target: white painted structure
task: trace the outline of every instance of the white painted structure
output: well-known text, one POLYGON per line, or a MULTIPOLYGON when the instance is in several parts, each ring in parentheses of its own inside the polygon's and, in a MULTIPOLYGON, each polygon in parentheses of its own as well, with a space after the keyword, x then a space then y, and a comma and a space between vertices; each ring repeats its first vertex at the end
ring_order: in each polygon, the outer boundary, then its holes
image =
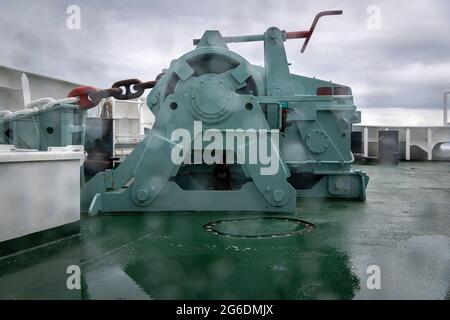
POLYGON ((15 150, 13 146, 5 145, 0 145, 0 242, 72 223, 80 220, 80 161, 84 159, 84 153, 75 151, 52 151, 46 152, 15 150))
MULTIPOLYGON (((144 138, 147 130, 150 130, 153 126, 155 118, 153 114, 146 105, 146 97, 141 97, 141 98, 130 100, 117 100, 113 98, 107 99, 111 102, 112 108, 113 130, 114 141, 113 142, 113 149, 114 157, 119 158, 121 162, 144 138)), ((103 104, 106 101, 102 101, 97 107, 88 110, 88 117, 100 117, 103 104)))
POLYGON ((357 132, 362 132, 363 148, 363 155, 366 157, 378 157, 378 131, 399 131, 399 137, 400 159, 409 160, 450 160, 450 123, 448 120, 448 107, 450 90, 443 93, 443 126, 392 126, 370 125, 353 125, 352 131, 357 132))
POLYGON ((363 146, 363 154, 367 157, 378 157, 378 132, 391 130, 398 131, 399 133, 400 158, 406 160, 424 160, 422 159, 433 160, 445 159, 449 156, 445 154, 447 151, 441 149, 442 144, 450 142, 450 126, 380 126, 358 125, 353 125, 353 131, 362 132, 363 146))
POLYGON ((55 99, 60 99, 65 98, 72 89, 80 85, 80 84, 58 79, 52 78, 42 75, 26 72, 25 74, 23 71, 10 68, 4 66, 0 66, 0 110, 4 109, 14 111, 16 111, 24 108, 26 104, 33 100, 39 99, 45 97, 51 97, 55 99))

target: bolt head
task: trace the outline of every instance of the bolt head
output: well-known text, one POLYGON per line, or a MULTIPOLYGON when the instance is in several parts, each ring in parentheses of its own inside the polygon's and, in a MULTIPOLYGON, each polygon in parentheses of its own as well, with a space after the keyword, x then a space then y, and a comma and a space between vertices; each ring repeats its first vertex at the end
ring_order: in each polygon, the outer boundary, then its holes
POLYGON ((279 35, 277 30, 275 29, 271 29, 269 33, 270 38, 272 39, 276 39, 279 35))
POLYGON ((278 190, 275 190, 272 194, 273 199, 278 202, 282 201, 284 198, 284 192, 282 190, 276 189, 278 190))
POLYGON ((137 192, 137 196, 136 194, 138 200, 140 201, 144 201, 149 198, 149 193, 147 189, 141 189, 137 192))
POLYGON ((150 98, 150 103, 152 104, 156 104, 157 102, 157 98, 153 96, 153 97, 150 98))

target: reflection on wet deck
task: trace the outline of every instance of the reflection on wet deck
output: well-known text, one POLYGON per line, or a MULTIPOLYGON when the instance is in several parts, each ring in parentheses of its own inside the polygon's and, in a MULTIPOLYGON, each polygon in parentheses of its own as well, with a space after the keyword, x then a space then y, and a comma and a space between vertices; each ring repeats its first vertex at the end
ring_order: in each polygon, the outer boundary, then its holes
MULTIPOLYGON (((277 237, 245 237, 227 236, 210 232, 205 227, 208 223, 239 218, 269 216, 259 213, 231 214, 217 213, 200 214, 190 213, 122 215, 108 215, 82 218, 80 237, 77 241, 65 241, 0 260, 0 298, 16 298, 69 297, 61 282, 66 278, 63 267, 78 251, 81 255, 82 285, 80 297, 87 299, 274 299, 347 299, 397 298, 450 299, 450 173, 448 163, 417 163, 411 162, 395 167, 363 166, 370 178, 367 202, 325 200, 298 200, 298 213, 282 217, 309 221, 317 227, 313 232, 277 237), (378 265, 381 270, 381 290, 367 289, 367 268, 371 265, 378 265)), ((250 225, 251 232, 267 231, 268 226, 250 225)), ((227 226, 227 233, 239 232, 227 226)), ((275 229, 279 231, 286 226, 277 225, 275 229)))

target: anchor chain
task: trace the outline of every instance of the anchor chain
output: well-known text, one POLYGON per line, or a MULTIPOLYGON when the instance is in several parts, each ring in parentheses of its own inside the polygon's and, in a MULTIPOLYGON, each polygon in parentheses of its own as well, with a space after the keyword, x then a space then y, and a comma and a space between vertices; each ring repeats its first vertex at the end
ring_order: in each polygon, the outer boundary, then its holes
POLYGON ((94 107, 99 104, 102 99, 113 97, 118 100, 126 100, 138 98, 143 94, 146 89, 150 89, 154 87, 159 79, 161 78, 162 74, 157 76, 156 80, 142 82, 138 79, 128 79, 115 82, 111 88, 100 90, 96 88, 87 86, 81 86, 76 88, 69 92, 68 97, 79 97, 77 104, 81 109, 89 109, 94 107))

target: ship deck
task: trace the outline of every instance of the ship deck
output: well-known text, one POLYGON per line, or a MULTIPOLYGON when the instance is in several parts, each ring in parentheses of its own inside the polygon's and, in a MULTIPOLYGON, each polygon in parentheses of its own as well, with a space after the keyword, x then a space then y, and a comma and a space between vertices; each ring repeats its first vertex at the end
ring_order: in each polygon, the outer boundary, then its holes
POLYGON ((450 162, 401 162, 398 167, 364 165, 354 167, 364 170, 370 177, 366 202, 340 200, 298 199, 298 212, 283 217, 302 219, 315 224, 317 229, 304 234, 281 237, 229 237, 208 232, 204 226, 214 221, 247 217, 265 217, 269 215, 254 213, 182 213, 82 216, 80 234, 0 259, 0 299, 275 299, 450 299, 450 162), (68 290, 66 286, 66 267, 71 264, 80 265, 82 272, 82 290, 68 290), (379 266, 381 275, 381 289, 368 289, 368 267, 372 265, 379 266))

